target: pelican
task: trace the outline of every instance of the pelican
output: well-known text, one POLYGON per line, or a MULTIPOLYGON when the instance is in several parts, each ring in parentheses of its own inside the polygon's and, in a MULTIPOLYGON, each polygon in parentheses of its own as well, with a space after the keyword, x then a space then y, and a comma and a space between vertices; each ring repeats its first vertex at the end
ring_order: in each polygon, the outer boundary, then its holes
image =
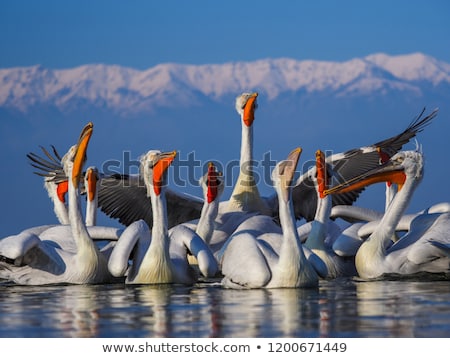
POLYGON ((193 284, 197 279, 195 272, 189 265, 187 259, 188 251, 196 257, 200 272, 206 276, 214 276, 218 270, 217 263, 207 244, 191 229, 183 225, 178 226, 172 231, 172 235, 169 240, 166 200, 165 196, 166 188, 166 172, 176 155, 176 152, 163 152, 152 149, 141 158, 141 170, 152 206, 153 224, 151 231, 145 221, 141 219, 130 225, 117 242, 110 256, 108 266, 111 273, 118 278, 126 274, 126 284, 145 284, 172 283, 193 284), (131 255, 131 265, 128 264, 131 255))
POLYGON ((230 237, 223 254, 221 266, 223 276, 222 285, 229 288, 256 288, 265 287, 270 288, 293 287, 314 287, 318 285, 318 275, 305 256, 300 240, 297 234, 291 196, 291 184, 301 151, 298 147, 288 155, 287 159, 278 163, 272 173, 272 179, 279 199, 280 220, 283 233, 282 239, 278 246, 271 246, 267 241, 267 234, 264 241, 249 230, 240 231, 230 237))
POLYGON ((254 176, 253 166, 254 161, 253 154, 253 124, 255 117, 255 111, 257 107, 257 100, 258 93, 244 93, 237 97, 235 105, 237 113, 240 115, 242 132, 241 139, 240 166, 240 170, 237 182, 234 188, 227 206, 227 211, 230 212, 234 211, 255 212, 263 214, 270 214, 271 211, 266 202, 261 198, 254 176))
POLYGON ((35 285, 62 283, 78 284, 111 282, 112 278, 108 270, 107 261, 99 251, 90 237, 82 217, 79 200, 79 190, 82 168, 86 159, 86 151, 93 129, 93 123, 88 123, 84 128, 76 145, 72 147, 64 159, 64 169, 69 178, 68 186, 69 206, 69 219, 72 236, 75 243, 75 250, 62 249, 57 242, 40 240, 35 234, 28 237, 27 253, 18 252, 21 257, 23 266, 16 267, 13 262, 18 257, 9 257, 0 251, 0 255, 8 258, 7 262, 0 262, 0 277, 20 284, 35 285))
POLYGON ((331 210, 331 197, 323 193, 327 189, 329 178, 327 174, 327 167, 325 161, 325 156, 323 152, 319 150, 316 153, 316 173, 311 179, 315 184, 317 192, 317 207, 314 220, 312 222, 310 231, 304 245, 322 259, 327 268, 327 273, 326 278, 334 278, 344 276, 352 276, 356 274, 354 263, 352 259, 339 256, 334 252, 329 243, 325 243, 327 236, 329 233, 328 228, 331 223, 329 219, 331 210))
POLYGON ((368 172, 362 176, 330 189, 325 193, 340 192, 382 181, 390 181, 399 185, 399 191, 395 195, 375 230, 361 245, 356 254, 355 263, 358 274, 362 279, 372 279, 391 274, 402 275, 412 275, 420 273, 450 273, 450 258, 449 254, 450 240, 448 233, 450 226, 450 213, 427 214, 417 215, 412 221, 408 232, 393 244, 392 239, 398 224, 408 205, 415 190, 423 178, 423 154, 417 151, 404 151, 396 154, 385 164, 374 170, 368 172))

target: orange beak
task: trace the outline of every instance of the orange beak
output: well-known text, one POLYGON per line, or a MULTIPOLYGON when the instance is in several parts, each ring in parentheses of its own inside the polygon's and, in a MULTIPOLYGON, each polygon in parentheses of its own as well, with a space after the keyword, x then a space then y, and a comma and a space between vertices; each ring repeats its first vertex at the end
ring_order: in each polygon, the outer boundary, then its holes
POLYGON ((164 176, 168 168, 176 156, 177 152, 173 151, 174 152, 161 153, 161 156, 158 162, 154 165, 153 170, 153 184, 156 195, 160 195, 164 180, 164 176))
POLYGON ((256 100, 258 93, 253 93, 247 101, 244 107, 243 116, 243 120, 246 126, 250 127, 253 123, 255 117, 254 114, 255 114, 256 100))
POLYGON ((87 192, 88 200, 92 202, 94 199, 96 192, 98 179, 96 174, 93 169, 89 169, 87 173, 87 192))
POLYGON ((335 194, 339 194, 348 192, 362 188, 376 183, 383 182, 389 182, 394 183, 398 185, 398 190, 400 190, 405 182, 406 176, 402 168, 398 166, 391 165, 382 166, 358 177, 352 179, 346 182, 324 191, 324 195, 335 194))
POLYGON ((316 162, 317 178, 316 178, 318 185, 318 191, 320 198, 324 198, 325 196, 324 191, 327 189, 328 185, 327 170, 325 162, 325 157, 324 153, 320 150, 316 150, 316 162))
POLYGON ((74 187, 78 188, 81 176, 84 163, 86 159, 86 153, 87 149, 93 130, 93 123, 89 122, 83 129, 80 135, 77 146, 75 157, 73 163, 72 179, 74 187))

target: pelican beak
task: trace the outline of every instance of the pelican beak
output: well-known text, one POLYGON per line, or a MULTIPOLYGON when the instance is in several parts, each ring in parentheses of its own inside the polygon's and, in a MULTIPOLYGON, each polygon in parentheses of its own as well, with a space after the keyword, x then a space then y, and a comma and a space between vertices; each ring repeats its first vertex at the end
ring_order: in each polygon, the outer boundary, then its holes
POLYGON ((221 173, 216 171, 216 169, 215 165, 211 162, 210 161, 208 165, 207 180, 207 202, 210 203, 214 201, 217 198, 220 181, 219 177, 223 175, 221 173))
POLYGON ((87 149, 93 130, 93 123, 89 122, 83 129, 81 133, 77 144, 75 156, 73 162, 72 180, 75 188, 78 188, 82 172, 83 166, 85 162, 86 158, 86 153, 87 149))
POLYGON ((88 200, 92 202, 94 200, 97 188, 98 176, 97 176, 95 171, 91 168, 90 167, 87 171, 86 175, 87 181, 87 194, 88 200))
POLYGON ((379 167, 357 177, 351 179, 334 187, 324 191, 324 195, 336 194, 340 194, 363 188, 372 184, 383 182, 390 182, 398 185, 398 190, 400 190, 405 182, 406 177, 403 166, 391 162, 387 162, 379 167))
POLYGON ((283 195, 283 199, 287 202, 289 199, 289 192, 291 184, 295 175, 296 168, 302 151, 303 150, 299 147, 292 151, 284 161, 280 163, 279 168, 279 173, 282 178, 281 183, 281 188, 283 195))
POLYGON ((243 120, 246 126, 250 127, 253 123, 255 116, 254 117, 256 105, 256 101, 258 94, 257 92, 251 94, 244 107, 243 114, 243 120))
POLYGON ((327 170, 325 161, 325 157, 324 153, 320 150, 316 150, 316 162, 317 178, 316 178, 318 185, 318 191, 320 198, 324 198, 325 196, 324 192, 327 188, 328 184, 327 170))
POLYGON ((68 191, 68 181, 66 180, 63 181, 57 184, 57 195, 59 200, 63 203, 65 203, 66 202, 65 197, 68 191))
POLYGON ((165 173, 173 161, 177 154, 176 150, 171 152, 167 152, 161 153, 158 162, 154 165, 153 170, 153 182, 154 190, 157 195, 160 195, 162 186, 163 186, 165 173))

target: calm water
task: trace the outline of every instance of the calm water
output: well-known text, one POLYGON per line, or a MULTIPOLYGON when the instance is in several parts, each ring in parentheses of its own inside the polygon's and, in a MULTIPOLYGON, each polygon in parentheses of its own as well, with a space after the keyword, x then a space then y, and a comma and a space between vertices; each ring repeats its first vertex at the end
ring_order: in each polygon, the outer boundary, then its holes
POLYGON ((200 283, 194 286, 163 285, 159 286, 126 286, 122 284, 100 285, 30 287, 5 284, 0 284, 0 337, 226 337, 450 337, 450 281, 385 281, 363 282, 351 279, 340 279, 332 281, 321 281, 319 289, 264 289, 240 291, 221 288, 217 283, 200 283))

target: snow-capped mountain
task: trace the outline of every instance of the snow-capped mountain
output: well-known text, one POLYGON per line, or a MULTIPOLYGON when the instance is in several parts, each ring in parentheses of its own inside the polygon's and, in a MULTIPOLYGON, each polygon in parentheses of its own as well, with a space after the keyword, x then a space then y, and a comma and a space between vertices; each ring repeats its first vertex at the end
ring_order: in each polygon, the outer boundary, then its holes
POLYGON ((52 70, 40 66, 0 69, 0 107, 26 112, 37 106, 48 106, 64 112, 73 110, 80 104, 110 110, 117 114, 126 115, 148 112, 160 107, 187 107, 199 105, 204 97, 217 102, 246 90, 257 90, 264 94, 269 101, 276 99, 282 94, 300 92, 306 95, 323 94, 336 97, 382 95, 388 95, 391 91, 403 93, 415 99, 424 95, 423 90, 444 89, 450 90, 450 64, 438 60, 420 53, 399 56, 389 56, 385 54, 376 54, 343 62, 305 61, 284 58, 220 64, 202 65, 161 64, 143 71, 124 67, 109 65, 86 65, 70 69, 52 70))

